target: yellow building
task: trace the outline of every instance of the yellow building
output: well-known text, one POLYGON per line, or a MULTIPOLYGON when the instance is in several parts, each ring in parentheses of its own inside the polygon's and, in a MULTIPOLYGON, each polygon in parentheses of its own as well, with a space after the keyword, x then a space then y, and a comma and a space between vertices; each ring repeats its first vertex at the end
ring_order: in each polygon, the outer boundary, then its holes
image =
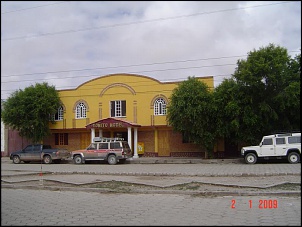
MULTIPOLYGON (((141 155, 147 156, 193 157, 205 157, 205 152, 195 144, 187 143, 180 133, 173 131, 172 127, 168 125, 166 120, 167 106, 169 102, 169 98, 172 93, 173 89, 177 87, 180 82, 161 82, 155 79, 145 76, 130 74, 113 74, 100 77, 86 82, 75 89, 59 90, 59 95, 63 104, 55 116, 55 124, 49 124, 53 135, 44 142, 50 144, 54 147, 63 147, 72 150, 81 149, 87 147, 95 136, 112 137, 122 137, 129 142, 133 152, 134 157, 141 155)), ((214 87, 213 77, 197 77, 197 79, 206 83, 210 88, 214 87)))

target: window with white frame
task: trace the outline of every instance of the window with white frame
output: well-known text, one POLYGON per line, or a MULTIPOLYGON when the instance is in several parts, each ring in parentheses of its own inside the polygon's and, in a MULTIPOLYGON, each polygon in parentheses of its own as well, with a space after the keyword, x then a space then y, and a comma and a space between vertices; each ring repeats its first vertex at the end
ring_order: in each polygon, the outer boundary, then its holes
POLYGON ((164 99, 163 98, 159 98, 155 100, 154 105, 154 115, 166 115, 166 103, 164 99))
POLYGON ((53 120, 55 121, 59 121, 63 120, 63 108, 61 105, 58 109, 57 113, 53 115, 53 120))
POLYGON ((120 100, 116 101, 112 101, 110 102, 111 112, 111 117, 126 117, 126 101, 124 100, 120 100))
POLYGON ((77 104, 76 109, 76 119, 86 118, 86 109, 87 111, 86 105, 82 102, 81 102, 77 104))

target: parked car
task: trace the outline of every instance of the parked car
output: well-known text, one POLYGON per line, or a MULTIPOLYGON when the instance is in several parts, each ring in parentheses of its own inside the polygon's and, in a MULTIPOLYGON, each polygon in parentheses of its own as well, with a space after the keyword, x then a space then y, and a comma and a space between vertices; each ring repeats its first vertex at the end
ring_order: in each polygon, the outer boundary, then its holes
POLYGON ((272 135, 264 136, 258 146, 252 146, 242 147, 241 154, 244 158, 245 162, 248 164, 255 164, 258 159, 287 159, 289 163, 295 164, 300 162, 301 152, 301 133, 288 133, 286 134, 276 134, 272 135))
POLYGON ((121 138, 111 138, 99 137, 95 137, 94 142, 89 145, 86 149, 80 150, 76 150, 71 152, 71 157, 75 164, 82 164, 87 161, 100 160, 105 160, 108 164, 113 165, 120 163, 124 163, 127 159, 132 157, 132 152, 127 141, 125 141, 121 138))
POLYGON ((12 163, 19 164, 22 160, 24 163, 28 163, 32 161, 42 161, 46 164, 51 164, 52 162, 56 163, 60 163, 62 159, 63 160, 66 160, 70 158, 70 153, 67 149, 53 148, 52 149, 50 145, 38 144, 32 144, 19 151, 13 152, 10 155, 10 160, 14 161, 12 163))

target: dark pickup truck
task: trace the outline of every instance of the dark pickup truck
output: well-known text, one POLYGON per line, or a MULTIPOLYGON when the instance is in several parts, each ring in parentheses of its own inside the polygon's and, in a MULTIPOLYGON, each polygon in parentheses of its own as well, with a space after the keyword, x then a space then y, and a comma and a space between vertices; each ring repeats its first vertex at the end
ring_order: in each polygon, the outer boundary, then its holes
POLYGON ((19 151, 13 152, 10 155, 10 160, 13 160, 13 163, 18 164, 22 161, 25 163, 28 163, 32 161, 42 161, 42 159, 45 164, 51 164, 52 162, 56 163, 60 163, 62 159, 63 160, 66 160, 70 158, 70 153, 67 149, 53 148, 52 149, 50 145, 38 144, 32 144, 19 151))

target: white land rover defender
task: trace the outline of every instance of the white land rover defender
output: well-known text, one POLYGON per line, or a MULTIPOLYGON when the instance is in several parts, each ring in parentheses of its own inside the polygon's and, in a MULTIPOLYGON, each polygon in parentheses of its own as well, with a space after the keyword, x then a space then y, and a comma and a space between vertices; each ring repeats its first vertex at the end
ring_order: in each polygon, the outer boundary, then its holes
POLYGON ((259 146, 254 146, 242 147, 241 154, 244 158, 245 162, 248 164, 255 164, 257 161, 257 159, 282 159, 286 158, 289 163, 295 164, 300 162, 301 150, 301 133, 287 133, 285 134, 277 134, 265 136, 263 137, 261 142, 260 142, 259 146))

